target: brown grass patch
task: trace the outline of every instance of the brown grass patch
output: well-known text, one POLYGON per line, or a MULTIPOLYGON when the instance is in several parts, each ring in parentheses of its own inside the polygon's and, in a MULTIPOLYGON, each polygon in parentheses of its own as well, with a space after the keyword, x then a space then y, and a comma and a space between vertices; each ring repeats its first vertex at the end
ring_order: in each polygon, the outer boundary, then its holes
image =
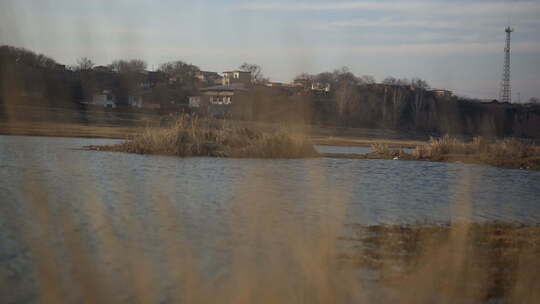
POLYGON ((405 152, 401 149, 389 148, 388 144, 382 143, 376 143, 371 145, 371 149, 374 151, 367 154, 368 157, 377 158, 394 158, 396 157, 402 159, 407 159, 411 157, 405 152))
POLYGON ((431 139, 427 144, 418 146, 412 153, 413 158, 419 160, 450 161, 459 160, 465 162, 487 164, 500 167, 531 169, 540 169, 540 147, 534 145, 518 139, 512 138, 489 142, 486 138, 476 137, 470 142, 465 142, 449 136, 445 136, 438 139, 431 139))
POLYGON ((373 159, 389 159, 412 160, 447 162, 459 162, 477 164, 482 164, 505 168, 514 168, 523 169, 540 170, 540 147, 531 142, 513 138, 491 141, 482 137, 476 137, 470 142, 466 142, 449 136, 445 136, 437 139, 432 138, 428 143, 419 145, 409 154, 402 149, 394 148, 383 142, 371 144, 372 152, 365 154, 350 154, 324 153, 323 157, 340 158, 373 159))
POLYGON ((121 144, 106 146, 91 146, 90 149, 131 153, 168 155, 184 157, 198 156, 221 157, 287 158, 294 158, 313 157, 318 155, 312 144, 303 133, 283 128, 266 132, 255 128, 244 127, 229 121, 222 120, 193 118, 181 116, 168 128, 148 128, 141 134, 126 142, 121 144))

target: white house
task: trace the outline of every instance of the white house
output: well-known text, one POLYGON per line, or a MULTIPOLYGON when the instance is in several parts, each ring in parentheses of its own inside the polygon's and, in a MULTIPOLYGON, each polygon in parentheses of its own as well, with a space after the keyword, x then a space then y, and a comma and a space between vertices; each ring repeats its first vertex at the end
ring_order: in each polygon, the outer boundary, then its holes
POLYGON ((431 92, 435 95, 439 97, 451 97, 453 94, 453 92, 449 90, 441 89, 434 89, 429 92, 431 92))
POLYGON ((201 96, 190 96, 188 97, 189 103, 189 107, 192 108, 199 108, 201 105, 201 96))
POLYGON ((236 71, 227 71, 223 72, 224 78, 223 76, 222 82, 223 86, 247 87, 251 86, 252 80, 251 76, 252 78, 251 72, 235 70, 236 71))
POLYGON ((249 91, 246 89, 234 86, 215 86, 206 88, 200 90, 202 94, 195 96, 189 96, 189 107, 195 110, 206 112, 214 116, 226 116, 230 110, 233 103, 238 102, 240 97, 241 98, 249 91))
POLYGON ((311 90, 315 91, 319 91, 330 92, 331 87, 329 83, 327 83, 313 82, 311 85, 311 90))
POLYGON ((117 102, 115 96, 108 90, 104 90, 100 93, 97 93, 92 96, 92 100, 91 104, 98 106, 102 106, 106 108, 116 108, 117 106, 117 102))
POLYGON ((128 98, 128 102, 130 106, 138 108, 142 108, 143 106, 143 100, 142 96, 129 96, 128 98))

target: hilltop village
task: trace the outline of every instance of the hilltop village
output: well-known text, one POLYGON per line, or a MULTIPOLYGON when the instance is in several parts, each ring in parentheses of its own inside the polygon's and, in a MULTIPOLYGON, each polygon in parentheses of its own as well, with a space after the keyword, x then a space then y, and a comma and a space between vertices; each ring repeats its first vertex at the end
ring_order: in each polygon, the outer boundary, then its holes
MULTIPOLYGON (((81 111, 108 111, 112 113, 145 112, 166 115, 183 113, 251 121, 274 122, 292 121, 323 127, 385 129, 401 132, 415 132, 437 136, 446 134, 469 136, 478 135, 500 137, 511 136, 536 139, 540 137, 540 106, 535 98, 527 104, 502 103, 495 100, 479 100, 454 95, 452 91, 441 88, 431 88, 426 81, 418 78, 400 79, 388 77, 378 83, 372 76, 356 76, 346 67, 313 75, 304 73, 299 75, 290 83, 274 82, 264 77, 260 66, 246 63, 235 69, 220 73, 213 71, 204 71, 193 65, 180 61, 168 62, 160 65, 158 69, 149 71, 145 62, 140 60, 117 60, 106 66, 96 66, 90 59, 82 58, 73 66, 62 65, 47 57, 23 49, 3 45, 0 49, 0 119, 15 107, 75 108, 81 111)), ((23 108, 15 112, 27 111, 23 108)))

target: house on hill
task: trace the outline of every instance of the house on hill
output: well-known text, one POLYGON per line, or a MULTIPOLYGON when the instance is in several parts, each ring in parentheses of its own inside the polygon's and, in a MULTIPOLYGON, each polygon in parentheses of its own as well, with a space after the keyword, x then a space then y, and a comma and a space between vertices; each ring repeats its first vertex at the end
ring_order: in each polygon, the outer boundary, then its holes
POLYGON ((96 72, 109 73, 113 73, 112 69, 110 67, 104 66, 96 66, 92 68, 92 71, 96 72))
POLYGON ((326 92, 326 93, 330 92, 331 86, 329 83, 314 82, 312 83, 311 84, 311 90, 314 91, 326 92))
POLYGON ((290 88, 299 87, 293 83, 276 82, 272 82, 270 81, 268 82, 264 85, 268 87, 279 88, 290 88))
POLYGON ((230 107, 235 101, 236 99, 245 94, 248 90, 241 87, 220 85, 218 86, 214 86, 201 89, 199 95, 191 96, 188 97, 189 103, 189 107, 194 110, 204 112, 214 116, 222 117, 226 115, 230 107))
POLYGON ((142 80, 140 84, 140 87, 144 89, 148 89, 156 87, 158 84, 165 83, 163 84, 168 83, 171 81, 170 80, 166 74, 162 72, 158 71, 149 71, 145 72, 142 80))
POLYGON ((138 108, 142 108, 143 106, 143 100, 142 96, 138 95, 132 95, 128 96, 128 102, 129 106, 138 108))
POLYGON ((111 91, 107 90, 103 90, 102 92, 96 93, 92 95, 92 99, 90 103, 91 105, 100 106, 107 108, 116 108, 117 106, 117 100, 115 96, 113 95, 111 91))
POLYGON ((488 104, 492 103, 493 104, 498 103, 498 100, 494 99, 480 99, 477 101, 484 104, 488 104))
POLYGON ((205 85, 209 85, 213 86, 214 85, 218 85, 222 84, 223 80, 223 77, 216 72, 206 71, 199 71, 195 74, 195 78, 199 81, 198 82, 204 86, 205 85))
POLYGON ((245 88, 250 87, 252 83, 251 72, 249 72, 236 70, 234 71, 227 71, 223 72, 224 77, 223 78, 222 85, 225 86, 230 86, 241 87, 245 88))
POLYGON ((453 92, 449 90, 441 89, 434 89, 429 92, 433 93, 435 96, 440 97, 451 97, 453 94, 453 92))

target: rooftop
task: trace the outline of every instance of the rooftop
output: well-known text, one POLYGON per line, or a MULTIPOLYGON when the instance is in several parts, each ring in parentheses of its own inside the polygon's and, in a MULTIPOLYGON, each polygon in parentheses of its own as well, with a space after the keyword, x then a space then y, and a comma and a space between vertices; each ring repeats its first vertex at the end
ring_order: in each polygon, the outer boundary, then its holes
POLYGON ((246 71, 237 70, 233 70, 231 71, 225 71, 222 73, 250 73, 252 72, 246 71))
POLYGON ((246 89, 234 86, 218 85, 217 86, 213 86, 200 89, 200 91, 247 91, 246 89))

